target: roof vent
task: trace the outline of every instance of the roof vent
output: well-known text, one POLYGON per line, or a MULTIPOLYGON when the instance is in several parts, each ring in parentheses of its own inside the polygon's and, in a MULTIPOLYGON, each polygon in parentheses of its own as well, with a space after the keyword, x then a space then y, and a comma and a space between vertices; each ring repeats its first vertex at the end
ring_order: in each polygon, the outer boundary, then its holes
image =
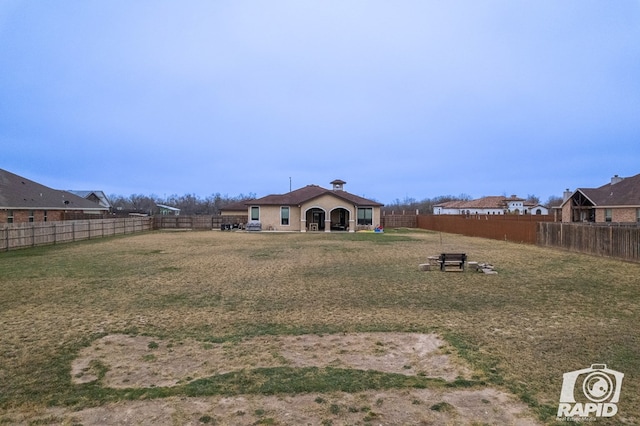
POLYGON ((616 173, 611 179, 611 184, 613 185, 622 181, 625 178, 620 177, 616 173))

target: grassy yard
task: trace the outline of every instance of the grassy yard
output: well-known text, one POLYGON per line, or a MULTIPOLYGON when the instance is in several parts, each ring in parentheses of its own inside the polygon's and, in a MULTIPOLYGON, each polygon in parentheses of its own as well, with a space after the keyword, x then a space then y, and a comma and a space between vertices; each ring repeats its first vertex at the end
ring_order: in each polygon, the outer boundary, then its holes
POLYGON ((612 422, 640 423, 640 288, 640 265, 524 245, 415 230, 391 230, 384 233, 330 233, 158 232, 0 253, 0 423, 11 423, 15 412, 39 412, 47 407, 84 408, 115 401, 177 396, 352 391, 387 387, 402 388, 442 386, 427 379, 353 370, 294 368, 249 369, 213 378, 203 378, 179 386, 138 389, 115 389, 93 384, 78 385, 71 382, 70 366, 79 351, 107 334, 145 335, 164 342, 194 339, 204 344, 236 341, 263 336, 393 331, 434 332, 443 337, 474 371, 473 379, 455 382, 452 386, 467 387, 493 386, 514 394, 529 406, 540 420, 554 423, 563 373, 601 363, 625 374, 618 414, 612 422), (470 260, 493 264, 499 274, 423 272, 417 268, 427 257, 444 251, 466 252, 470 260))

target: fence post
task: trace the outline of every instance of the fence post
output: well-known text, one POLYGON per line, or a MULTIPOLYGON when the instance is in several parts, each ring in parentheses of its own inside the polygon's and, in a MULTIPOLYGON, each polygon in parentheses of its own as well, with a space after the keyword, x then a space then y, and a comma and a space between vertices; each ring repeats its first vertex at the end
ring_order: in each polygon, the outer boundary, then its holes
POLYGON ((614 247, 613 240, 613 231, 612 227, 609 227, 609 256, 613 256, 613 251, 614 247))

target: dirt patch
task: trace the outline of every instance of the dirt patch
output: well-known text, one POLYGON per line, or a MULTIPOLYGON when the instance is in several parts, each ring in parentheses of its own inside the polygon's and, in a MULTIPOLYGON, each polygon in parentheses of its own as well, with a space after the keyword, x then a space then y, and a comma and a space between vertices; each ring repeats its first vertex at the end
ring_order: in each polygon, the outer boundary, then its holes
MULTIPOLYGON (((300 367, 341 367, 440 378, 450 381, 458 377, 469 377, 472 371, 450 354, 451 348, 435 334, 404 333, 352 333, 329 335, 266 336, 219 344, 205 343, 194 340, 166 341, 143 336, 111 335, 99 339, 82 351, 72 365, 72 375, 74 383, 86 383, 100 379, 105 387, 128 387, 171 386, 198 378, 249 368, 281 366, 300 367)), ((219 396, 196 398, 174 397, 154 400, 121 402, 75 412, 53 409, 48 413, 61 421, 86 425, 111 424, 278 424, 282 425, 371 424, 397 425, 412 424, 505 424, 538 425, 528 408, 509 394, 490 388, 467 390, 425 389, 405 389, 350 393, 340 392, 269 396, 249 395, 226 397, 219 396)))
POLYGON ((191 425, 207 424, 234 425, 272 424, 277 425, 452 425, 477 425, 482 424, 532 426, 541 424, 532 418, 526 406, 509 395, 496 390, 487 388, 479 390, 466 390, 444 391, 424 389, 377 391, 353 393, 309 394, 273 396, 252 395, 227 397, 185 398, 174 397, 156 400, 123 402, 66 413, 59 410, 53 416, 62 423, 68 424, 99 425, 109 424, 140 425, 172 424, 191 425))
POLYGON ((250 368, 286 366, 297 367, 326 367, 347 368, 440 378, 450 381, 459 376, 469 378, 470 371, 459 363, 453 363, 446 353, 448 349, 444 341, 434 334, 377 332, 330 335, 274 336, 258 337, 236 342, 217 344, 186 340, 177 342, 160 340, 145 336, 109 335, 97 340, 90 346, 82 350, 72 365, 72 380, 77 384, 95 381, 102 376, 102 384, 107 387, 118 388, 163 386, 172 386, 195 379, 250 368))

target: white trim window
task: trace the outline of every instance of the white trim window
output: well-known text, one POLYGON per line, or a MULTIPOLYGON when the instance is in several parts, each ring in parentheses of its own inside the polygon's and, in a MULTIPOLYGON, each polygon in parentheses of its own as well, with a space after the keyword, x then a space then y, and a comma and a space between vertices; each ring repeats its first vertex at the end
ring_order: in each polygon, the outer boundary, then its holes
POLYGON ((605 222, 612 222, 612 209, 610 208, 605 208, 605 222))
POLYGON ((373 208, 369 207, 359 207, 357 210, 357 225, 372 225, 373 223, 373 208))
POLYGON ((281 206, 280 213, 280 221, 281 225, 286 226, 290 225, 290 210, 289 206, 281 206))
POLYGON ((260 217, 259 206, 251 206, 250 211, 250 220, 253 221, 259 221, 260 219, 260 217))

